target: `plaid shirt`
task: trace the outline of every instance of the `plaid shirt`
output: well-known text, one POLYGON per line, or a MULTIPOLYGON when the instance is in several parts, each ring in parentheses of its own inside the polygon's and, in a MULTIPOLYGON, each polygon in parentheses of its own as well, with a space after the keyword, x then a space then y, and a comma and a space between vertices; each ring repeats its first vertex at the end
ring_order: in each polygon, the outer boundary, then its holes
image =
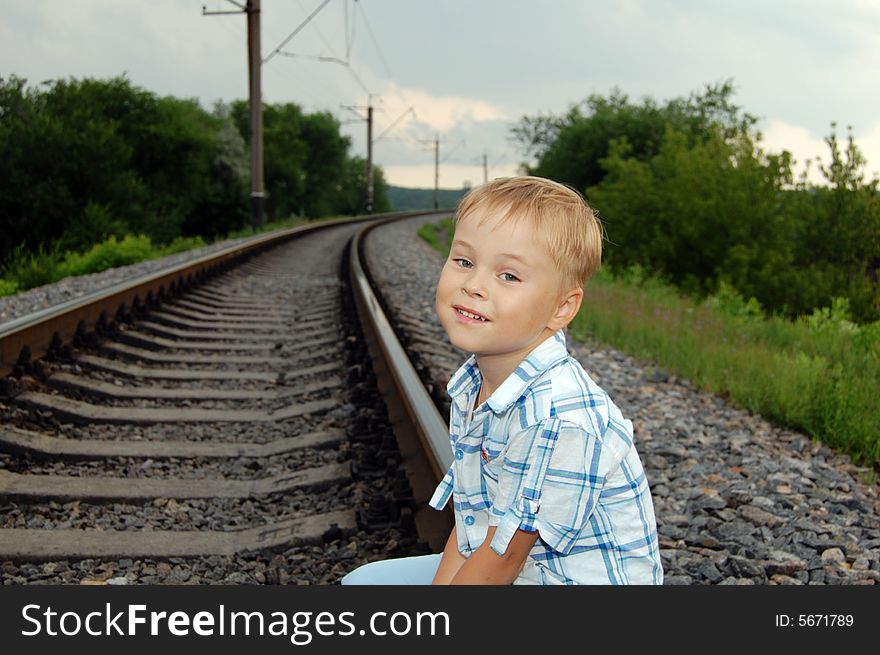
POLYGON ((517 529, 540 533, 515 584, 663 584, 653 504, 645 474, 634 445, 632 424, 568 352, 562 330, 536 347, 482 405, 471 412, 482 378, 475 357, 471 356, 453 376, 446 387, 451 397, 450 438, 455 459, 429 502, 438 511, 453 497, 459 550, 467 557, 485 540, 489 526, 497 526, 491 546, 496 553, 503 554, 517 529))

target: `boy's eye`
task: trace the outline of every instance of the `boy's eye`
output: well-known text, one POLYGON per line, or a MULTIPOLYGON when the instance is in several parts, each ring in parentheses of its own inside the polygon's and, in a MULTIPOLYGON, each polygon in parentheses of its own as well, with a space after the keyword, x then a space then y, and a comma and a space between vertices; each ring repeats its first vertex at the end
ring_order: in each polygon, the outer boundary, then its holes
POLYGON ((452 260, 457 263, 460 267, 467 268, 471 267, 472 263, 468 260, 464 258, 456 258, 452 260))
POLYGON ((518 277, 511 273, 504 273, 503 272, 502 277, 505 281, 510 282, 519 281, 518 277))

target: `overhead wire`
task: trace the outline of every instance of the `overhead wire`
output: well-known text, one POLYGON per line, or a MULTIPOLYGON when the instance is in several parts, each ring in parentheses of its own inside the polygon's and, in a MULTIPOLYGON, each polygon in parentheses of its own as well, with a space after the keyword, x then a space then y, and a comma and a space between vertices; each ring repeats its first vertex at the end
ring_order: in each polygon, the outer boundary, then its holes
MULTIPOLYGON (((331 56, 336 56, 335 52, 328 40, 318 26, 316 22, 310 22, 311 25, 330 52, 331 56)), ((304 14, 308 13, 306 9, 303 5, 301 0, 295 0, 304 14)))
POLYGON ((385 69, 389 77, 393 77, 393 75, 377 39, 367 18, 366 13, 361 3, 355 3, 360 12, 368 34, 385 69))
MULTIPOLYGON (((354 10, 349 8, 349 0, 343 0, 343 24, 345 43, 345 58, 338 57, 332 44, 312 19, 328 4, 330 0, 323 0, 314 10, 263 59, 263 64, 278 54, 291 58, 299 58, 317 61, 335 63, 346 68, 354 81, 368 95, 368 102, 372 103, 372 98, 379 98, 378 112, 384 111, 380 96, 373 94, 352 65, 351 57, 357 33, 357 14, 359 10, 362 23, 385 71, 393 79, 393 73, 380 43, 370 23, 362 3, 355 2, 354 10), (309 22, 329 52, 330 56, 291 52, 283 49, 309 22)), ((414 139, 404 134, 398 137, 386 137, 387 133, 395 127, 410 112, 415 116, 415 109, 412 106, 381 132, 379 138, 389 138, 414 145, 418 145, 414 139)), ((394 92, 406 106, 411 104, 395 83, 394 92)), ((302 13, 308 12, 301 0, 296 0, 302 13)), ((324 92, 334 95, 324 84, 318 84, 324 92)), ((452 150, 442 160, 447 160, 452 150)), ((453 150, 463 144, 462 140, 453 150)))
POLYGON ((273 57, 309 23, 331 0, 323 0, 319 6, 284 39, 269 55, 262 60, 262 63, 266 63, 273 57))
POLYGON ((345 67, 367 95, 372 95, 369 89, 362 80, 352 68, 349 63, 338 58, 317 55, 313 55, 297 53, 293 53, 285 51, 280 51, 278 54, 293 58, 300 58, 319 61, 336 63, 345 67))
POLYGON ((350 57, 351 49, 354 43, 356 19, 356 13, 352 12, 350 20, 349 19, 349 13, 348 8, 349 0, 343 0, 344 5, 346 49, 346 60, 350 62, 350 57))
POLYGON ((461 146, 465 145, 465 141, 466 140, 462 139, 446 153, 444 157, 439 160, 439 163, 442 163, 448 160, 452 153, 461 146))

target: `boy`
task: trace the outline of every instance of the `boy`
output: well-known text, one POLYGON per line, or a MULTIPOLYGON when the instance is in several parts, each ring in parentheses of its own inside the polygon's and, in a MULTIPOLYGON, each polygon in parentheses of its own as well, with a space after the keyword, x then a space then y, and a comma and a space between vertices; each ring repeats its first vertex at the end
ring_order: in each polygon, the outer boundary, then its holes
POLYGON ((436 290, 436 311, 453 344, 473 354, 452 377, 447 388, 452 400, 450 431, 454 461, 429 503, 439 511, 452 498, 456 522, 442 555, 374 563, 355 572, 345 582, 428 582, 426 572, 434 584, 662 584, 662 576, 653 504, 643 468, 633 442, 632 424, 567 351, 563 331, 580 309, 584 284, 600 265, 602 232, 596 217, 580 195, 567 187, 545 179, 528 176, 496 180, 471 191, 457 208, 454 240, 436 290), (379 579, 362 575, 373 565, 379 579))

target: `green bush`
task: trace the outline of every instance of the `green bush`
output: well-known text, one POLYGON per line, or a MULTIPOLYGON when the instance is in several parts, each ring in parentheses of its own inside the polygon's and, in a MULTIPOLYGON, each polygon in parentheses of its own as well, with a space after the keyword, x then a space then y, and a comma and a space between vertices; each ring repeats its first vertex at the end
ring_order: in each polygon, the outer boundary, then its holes
POLYGON ((128 231, 125 222, 114 218, 108 206, 92 202, 89 202, 81 214, 73 219, 64 232, 58 242, 59 250, 70 251, 79 251, 86 250, 94 244, 105 240, 112 236, 122 236, 128 231))
MULTIPOLYGON (((0 271, 0 296, 9 295, 70 276, 84 275, 174 254, 205 246, 206 242, 201 236, 177 238, 167 245, 155 246, 147 235, 127 235, 121 239, 112 236, 82 253, 67 251, 63 255, 56 249, 48 251, 41 247, 36 254, 28 253, 23 246, 17 248, 0 271)), ((290 219, 267 224, 262 231, 266 232, 290 227, 306 221, 302 219, 290 219)), ((231 239, 254 235, 255 231, 249 227, 220 238, 231 239)))
POLYGON ((57 270, 59 258, 59 254, 56 248, 48 249, 41 245, 35 252, 28 252, 22 244, 13 250, 3 267, 2 271, 3 277, 17 284, 19 289, 29 289, 53 282, 58 278, 57 270))
POLYGON ((817 308, 809 315, 803 318, 810 328, 815 331, 826 332, 852 332, 859 329, 851 320, 850 305, 848 298, 836 297, 832 299, 831 307, 825 307, 817 308))
POLYGON ((13 280, 4 279, 0 278, 0 297, 6 296, 13 295, 17 293, 19 288, 17 281, 13 280))
POLYGON ((201 236, 195 237, 179 237, 175 239, 169 244, 158 249, 154 257, 162 257, 202 247, 207 244, 201 236))
POLYGON ((426 223, 421 226, 418 231, 418 235, 430 244, 434 248, 445 255, 448 254, 454 232, 454 220, 451 216, 440 220, 438 223, 426 223))
POLYGON ((102 243, 97 244, 85 253, 80 254, 68 252, 58 267, 58 279, 63 277, 88 274, 135 263, 151 258, 154 254, 153 246, 149 237, 145 235, 126 235, 121 241, 117 241, 116 237, 112 236, 102 243))
POLYGON ((708 298, 706 302, 720 312, 732 317, 744 319, 757 318, 762 318, 764 314, 760 303, 753 297, 746 300, 730 285, 722 281, 717 292, 708 298))

